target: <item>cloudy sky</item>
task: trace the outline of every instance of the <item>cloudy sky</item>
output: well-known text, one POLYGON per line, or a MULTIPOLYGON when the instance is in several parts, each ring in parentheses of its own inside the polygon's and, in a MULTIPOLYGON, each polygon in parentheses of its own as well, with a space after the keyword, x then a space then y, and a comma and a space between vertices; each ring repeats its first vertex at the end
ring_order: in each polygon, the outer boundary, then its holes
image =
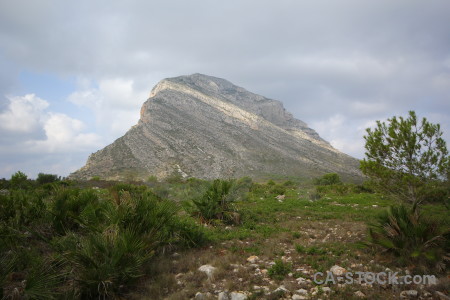
POLYGON ((84 165, 89 154, 103 147, 122 135, 138 120, 140 107, 155 84, 163 78, 198 73, 224 78, 253 92, 282 101, 287 109, 342 151, 358 158, 364 157, 364 130, 375 122, 396 115, 406 115, 409 110, 415 110, 420 116, 441 124, 448 144, 450 133, 450 0, 416 1, 412 0, 266 1, 262 0, 242 1, 173 0, 157 1, 114 1, 0 0, 0 179, 20 170, 34 178, 38 172, 53 173, 65 176, 84 165))

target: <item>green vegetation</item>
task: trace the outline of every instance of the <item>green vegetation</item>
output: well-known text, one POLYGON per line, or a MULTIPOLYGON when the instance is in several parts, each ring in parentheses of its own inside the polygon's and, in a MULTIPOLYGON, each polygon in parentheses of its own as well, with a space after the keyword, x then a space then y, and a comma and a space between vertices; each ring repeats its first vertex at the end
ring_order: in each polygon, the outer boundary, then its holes
POLYGON ((193 202, 196 206, 198 215, 206 222, 217 220, 227 223, 239 223, 236 210, 233 204, 235 201, 235 195, 233 195, 232 190, 235 183, 231 180, 222 180, 218 179, 213 181, 212 185, 209 188, 199 199, 194 199, 193 202))
POLYGON ((424 201, 429 191, 443 184, 450 174, 450 160, 445 142, 442 138, 442 132, 439 124, 429 123, 424 117, 420 123, 415 113, 410 110, 408 119, 394 117, 388 120, 388 124, 377 120, 377 128, 372 130, 368 127, 365 139, 366 157, 361 163, 361 169, 365 175, 369 176, 374 187, 381 191, 395 196, 402 201, 412 204, 414 211, 420 203, 424 201))
POLYGON ((317 185, 335 185, 342 184, 342 182, 339 175, 336 173, 328 173, 319 178, 317 178, 314 180, 314 184, 317 185))
POLYGON ((437 222, 429 219, 417 214, 412 214, 409 208, 402 206, 391 207, 386 211, 379 215, 376 223, 372 224, 369 228, 369 245, 373 245, 380 246, 393 253, 397 256, 401 264, 414 263, 420 268, 425 270, 430 269, 434 269, 442 271, 446 268, 445 261, 450 250, 450 230, 442 231, 437 222))
POLYGON ((49 174, 39 173, 37 178, 36 180, 37 184, 42 185, 44 184, 56 182, 61 180, 62 179, 55 174, 49 174))
MULTIPOLYGON (((19 173, 13 185, 10 180, 1 180, 2 188, 8 189, 0 197, 0 274, 1 298, 21 297, 33 299, 139 298, 148 291, 155 299, 170 298, 171 293, 178 293, 173 299, 192 298, 202 287, 202 279, 197 270, 201 264, 211 264, 219 269, 217 279, 231 273, 230 264, 241 265, 249 255, 257 255, 262 259, 256 263, 279 285, 283 281, 306 275, 296 269, 306 267, 323 272, 336 264, 347 268, 351 264, 367 264, 376 257, 381 245, 392 257, 391 267, 401 264, 414 265, 417 272, 424 271, 445 273, 447 269, 444 253, 448 247, 448 237, 443 230, 450 227, 449 214, 441 214, 445 207, 440 201, 423 204, 419 219, 412 219, 408 209, 401 211, 391 210, 390 216, 383 212, 396 202, 385 195, 373 193, 366 185, 339 183, 334 179, 326 185, 315 185, 292 181, 253 182, 250 178, 208 181, 192 178, 181 181, 150 180, 144 183, 135 184, 100 181, 71 182, 54 176, 41 176, 40 178, 58 179, 51 182, 46 180, 34 181, 19 173), (178 285, 175 276, 179 273, 186 274, 185 285, 178 285), (366 222, 370 222, 369 241, 365 240, 366 222), (362 251, 358 248, 363 240, 370 248, 362 251), (312 194, 320 194, 320 198, 311 200, 312 194), (386 231, 386 223, 391 225, 390 231, 386 231)), ((254 278, 254 271, 245 271, 242 277, 253 285, 262 285, 254 278)), ((228 289, 243 290, 244 285, 235 285, 228 289)))
POLYGON ((26 177, 18 173, 12 186, 21 188, 11 189, 6 195, 0 195, 0 240, 1 296, 6 298, 16 296, 31 298, 73 297, 78 298, 111 297, 128 292, 141 276, 145 275, 145 268, 155 257, 168 250, 199 246, 208 241, 207 237, 201 227, 191 220, 180 216, 180 208, 175 202, 160 198, 146 187, 127 184, 118 184, 106 189, 98 189, 67 187, 59 182, 52 183, 52 188, 47 188, 48 182, 24 186, 26 177), (16 288, 22 281, 27 283, 23 288, 16 288))
POLYGON ((407 119, 394 117, 388 120, 388 124, 378 121, 376 130, 367 129, 366 144, 366 159, 360 162, 363 173, 370 177, 370 184, 379 191, 385 194, 394 196, 405 204, 398 206, 392 206, 385 212, 378 217, 376 221, 369 226, 369 238, 367 244, 373 246, 377 246, 396 255, 400 264, 414 263, 418 269, 426 269, 445 270, 448 263, 448 253, 450 253, 450 232, 447 219, 441 220, 437 218, 433 220, 430 215, 424 215, 419 208, 424 201, 439 202, 448 206, 449 192, 450 160, 445 141, 441 138, 442 134, 439 124, 435 125, 428 122, 424 117, 419 123, 415 112, 410 111, 407 119))
POLYGON ((268 269, 268 273, 270 277, 276 279, 281 280, 286 276, 292 271, 292 264, 284 262, 280 259, 277 259, 272 267, 268 269))

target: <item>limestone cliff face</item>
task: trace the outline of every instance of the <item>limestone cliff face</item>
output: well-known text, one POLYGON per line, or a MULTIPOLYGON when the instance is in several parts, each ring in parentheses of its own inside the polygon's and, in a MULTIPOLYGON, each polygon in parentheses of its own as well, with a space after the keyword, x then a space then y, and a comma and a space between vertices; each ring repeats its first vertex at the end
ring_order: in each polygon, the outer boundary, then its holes
POLYGON ((359 177, 358 160, 336 150, 303 122, 294 118, 290 113, 286 111, 281 103, 252 93, 225 80, 200 74, 194 75, 165 79, 156 85, 151 92, 149 99, 142 105, 140 120, 125 135, 103 149, 92 154, 84 167, 69 176, 73 178, 86 179, 97 176, 107 179, 121 179, 130 175, 144 178, 153 175, 163 178, 178 173, 184 177, 212 178, 249 176, 255 178, 264 178, 272 175, 301 176, 309 177, 335 171, 346 177, 359 177))

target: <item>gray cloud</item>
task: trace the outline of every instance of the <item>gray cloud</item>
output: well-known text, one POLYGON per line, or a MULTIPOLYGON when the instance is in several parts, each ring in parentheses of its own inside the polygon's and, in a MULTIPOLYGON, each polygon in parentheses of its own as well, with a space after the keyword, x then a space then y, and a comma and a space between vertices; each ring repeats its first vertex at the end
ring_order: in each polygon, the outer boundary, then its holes
MULTIPOLYGON (((448 36, 450 1, 438 0, 428 3, 416 0, 346 1, 230 1, 224 2, 198 1, 87 1, 65 2, 50 0, 35 2, 19 0, 0 2, 0 86, 1 112, 8 106, 5 96, 17 82, 18 70, 28 70, 75 77, 93 82, 95 86, 81 87, 65 100, 80 104, 84 98, 73 98, 89 91, 96 96, 97 107, 91 107, 99 122, 122 110, 129 114, 128 121, 119 119, 120 126, 105 132, 109 142, 117 134, 123 133, 135 118, 132 112, 161 78, 198 72, 225 78, 254 92, 283 101, 286 107, 297 117, 316 127, 320 134, 340 149, 358 157, 363 156, 362 137, 365 126, 378 119, 384 119, 413 110, 435 122, 440 122, 448 139, 450 132, 449 114, 450 110, 450 40, 448 36), (128 82, 134 88, 120 101, 101 88, 108 82, 128 82), (142 99, 126 100, 133 95, 142 99)), ((100 126, 104 132, 107 126, 100 126)))

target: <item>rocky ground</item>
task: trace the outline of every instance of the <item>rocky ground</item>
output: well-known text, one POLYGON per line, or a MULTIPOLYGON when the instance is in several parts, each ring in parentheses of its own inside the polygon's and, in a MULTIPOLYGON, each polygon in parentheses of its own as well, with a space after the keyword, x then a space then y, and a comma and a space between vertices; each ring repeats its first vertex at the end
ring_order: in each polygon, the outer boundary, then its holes
MULTIPOLYGON (((181 254, 175 253, 154 267, 159 275, 143 289, 146 299, 229 299, 233 300, 248 299, 450 299, 445 292, 450 287, 448 278, 441 276, 435 284, 402 284, 405 275, 411 274, 409 268, 401 268, 393 267, 388 258, 357 246, 357 242, 363 240, 366 232, 365 223, 334 220, 316 221, 303 220, 299 217, 283 224, 291 230, 262 240, 251 238, 240 240, 229 240, 203 249, 181 254), (338 280, 338 275, 343 277, 350 272, 356 275, 356 272, 398 272, 400 284, 377 284, 354 275, 352 284, 345 284, 344 279, 338 280), (327 270, 332 273, 337 281, 324 284, 314 283, 314 274, 318 272, 326 274, 327 270)), ((325 276, 316 276, 320 280, 325 280, 325 276)))

